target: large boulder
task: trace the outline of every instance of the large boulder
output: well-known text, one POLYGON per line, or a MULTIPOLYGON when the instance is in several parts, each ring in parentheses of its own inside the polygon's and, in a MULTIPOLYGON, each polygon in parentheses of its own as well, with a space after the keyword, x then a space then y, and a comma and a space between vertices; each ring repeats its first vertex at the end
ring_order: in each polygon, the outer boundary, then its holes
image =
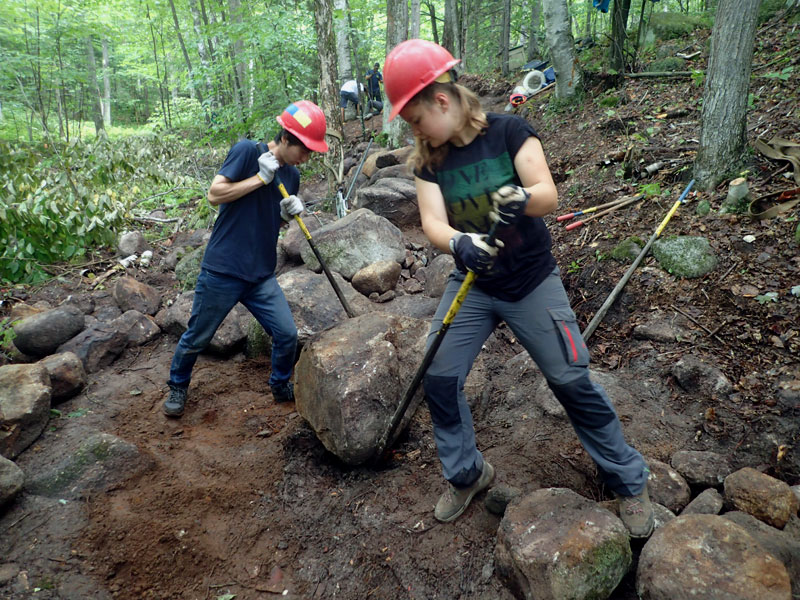
POLYGON ((377 180, 375 184, 359 189, 357 193, 353 204, 355 208, 368 208, 376 214, 386 218, 395 225, 401 228, 406 228, 420 225, 420 219, 417 201, 416 190, 414 183, 404 178, 386 177, 377 180))
POLYGON ((791 591, 789 578, 786 568, 777 558, 767 552, 755 539, 739 526, 721 516, 696 514, 678 517, 656 531, 642 549, 637 569, 637 593, 642 600, 692 600, 700 598, 707 600, 791 600, 791 591))
POLYGON ((631 566, 632 558, 628 532, 620 519, 594 502, 565 488, 548 488, 518 497, 508 505, 499 528, 495 553, 498 577, 520 598, 528 600, 602 599, 609 598, 631 566))
MULTIPOLYGON (((348 465, 363 464, 375 456, 377 443, 389 428, 391 419, 416 371, 424 352, 428 326, 427 321, 378 313, 370 313, 343 322, 339 325, 320 334, 306 344, 295 369, 295 396, 297 410, 309 423, 327 449, 348 465)), ((421 388, 415 395, 395 433, 395 438, 409 422, 423 396, 421 388)))
MULTIPOLYGON (((402 233, 398 228, 386 219, 377 215, 368 209, 359 209, 339 220, 325 226, 316 231, 313 239, 315 246, 330 270, 340 273, 345 279, 350 280, 356 272, 368 265, 381 260, 393 260, 401 264, 405 259, 405 246, 402 233)), ((300 249, 303 262, 314 271, 320 272, 322 267, 308 244, 300 249)))

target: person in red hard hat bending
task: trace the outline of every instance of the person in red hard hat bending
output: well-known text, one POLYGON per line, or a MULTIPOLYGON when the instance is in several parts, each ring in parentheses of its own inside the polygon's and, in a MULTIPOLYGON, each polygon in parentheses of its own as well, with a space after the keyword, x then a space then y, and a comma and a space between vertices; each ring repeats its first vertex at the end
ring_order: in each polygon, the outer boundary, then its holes
POLYGON ((294 401, 293 387, 290 382, 297 345, 297 329, 288 304, 275 276, 277 239, 282 220, 288 221, 305 209, 297 195, 300 175, 296 166, 308 160, 311 152, 326 152, 328 147, 325 141, 326 121, 323 111, 311 101, 300 100, 289 105, 277 119, 282 129, 267 145, 244 139, 233 146, 210 186, 208 199, 219 211, 202 263, 196 286, 191 315, 187 329, 178 342, 171 364, 168 395, 163 405, 163 412, 170 417, 179 417, 183 414, 193 367, 199 354, 208 346, 221 323, 236 304, 241 301, 272 338, 270 387, 275 402, 294 401), (284 200, 274 180, 276 173, 290 195, 284 200))
POLYGON ((595 462, 605 483, 618 497, 621 518, 634 537, 649 537, 655 521, 647 490, 648 468, 641 454, 626 443, 617 416, 603 388, 590 380, 589 355, 551 252, 551 239, 542 217, 557 209, 557 193, 538 134, 526 120, 514 115, 485 113, 474 93, 457 83, 452 68, 459 62, 445 48, 425 40, 408 40, 393 48, 384 63, 384 88, 392 107, 389 120, 399 115, 410 125, 416 142, 410 162, 414 169, 419 212, 424 233, 437 248, 454 256, 456 269, 452 272, 431 326, 428 342, 432 343, 468 270, 477 275, 424 377, 423 382, 442 470, 448 485, 436 504, 434 515, 439 521, 452 522, 465 511, 473 497, 491 484, 496 471, 477 448, 471 412, 463 390, 467 374, 488 336, 504 320, 541 370, 557 400, 562 404, 584 448, 595 462))

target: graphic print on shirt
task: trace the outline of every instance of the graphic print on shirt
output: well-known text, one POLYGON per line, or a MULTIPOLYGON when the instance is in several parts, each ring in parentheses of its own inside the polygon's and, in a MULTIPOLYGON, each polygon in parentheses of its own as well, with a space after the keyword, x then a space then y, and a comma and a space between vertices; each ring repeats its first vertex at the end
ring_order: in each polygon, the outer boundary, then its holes
POLYGON ((451 170, 443 170, 437 173, 437 180, 444 197, 449 218, 452 226, 461 231, 467 232, 486 233, 492 224, 489 214, 492 208, 492 202, 488 194, 513 181, 514 177, 513 163, 507 151, 495 157, 483 159, 474 163, 457 167, 451 170))

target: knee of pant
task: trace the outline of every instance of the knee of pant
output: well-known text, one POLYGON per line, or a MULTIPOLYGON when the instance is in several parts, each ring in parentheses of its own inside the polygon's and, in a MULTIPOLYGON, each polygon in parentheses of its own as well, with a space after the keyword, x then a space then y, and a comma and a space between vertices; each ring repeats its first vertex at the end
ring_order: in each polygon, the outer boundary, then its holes
POLYGON ((556 398, 564 408, 572 422, 579 426, 594 429, 602 427, 615 419, 616 415, 602 388, 592 383, 588 374, 568 383, 548 383, 556 398))
POLYGON ((293 322, 291 326, 287 325, 274 331, 273 340, 273 344, 286 345, 286 346, 296 344, 298 339, 298 331, 293 322))
POLYGON ((430 411, 433 424, 439 427, 451 427, 460 423, 460 416, 458 404, 459 382, 458 377, 445 377, 426 374, 423 380, 426 401, 430 411))

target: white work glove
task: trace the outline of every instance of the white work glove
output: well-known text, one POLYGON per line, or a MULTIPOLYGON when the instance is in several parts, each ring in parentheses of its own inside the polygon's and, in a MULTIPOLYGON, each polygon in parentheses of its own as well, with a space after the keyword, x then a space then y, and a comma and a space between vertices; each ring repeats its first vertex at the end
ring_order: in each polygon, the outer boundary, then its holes
POLYGON ((449 245, 457 266, 462 272, 471 271, 478 275, 488 272, 493 266, 499 250, 503 245, 501 241, 495 239, 495 246, 487 243, 488 236, 485 234, 457 232, 451 239, 449 245))
POLYGON ((265 185, 268 185, 273 180, 275 173, 279 168, 279 162, 270 151, 261 154, 258 160, 259 168, 258 176, 265 185))
POLYGON ((292 195, 285 198, 280 201, 280 212, 282 219, 288 222, 292 220, 293 216, 301 214, 305 208, 300 198, 294 195, 292 195))
POLYGON ((493 212, 491 216, 494 220, 504 225, 513 225, 520 217, 524 215, 530 195, 524 188, 514 185, 507 185, 494 192, 492 192, 490 196, 493 202, 493 212))

